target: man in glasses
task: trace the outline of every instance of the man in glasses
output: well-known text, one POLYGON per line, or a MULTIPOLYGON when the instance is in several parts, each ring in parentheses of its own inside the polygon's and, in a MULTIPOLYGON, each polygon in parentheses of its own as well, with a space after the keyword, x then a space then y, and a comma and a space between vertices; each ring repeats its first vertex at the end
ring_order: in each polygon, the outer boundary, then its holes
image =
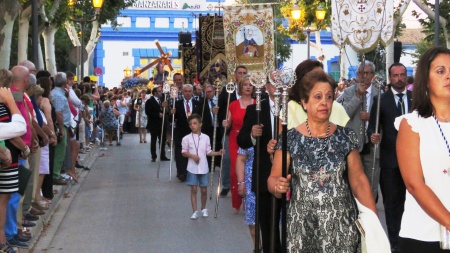
MULTIPOLYGON (((377 192, 378 186, 378 178, 373 180, 373 186, 371 178, 373 166, 374 152, 373 146, 370 141, 370 136, 367 135, 367 131, 370 118, 370 114, 374 98, 379 94, 380 90, 372 85, 372 81, 375 76, 375 65, 371 62, 366 60, 360 63, 357 74, 357 84, 351 86, 345 89, 343 93, 335 100, 342 104, 347 113, 350 118, 346 126, 354 130, 358 138, 359 144, 359 151, 364 169, 371 185, 373 192, 377 192)), ((375 168, 378 172, 374 174, 379 175, 379 166, 377 157, 375 168)))

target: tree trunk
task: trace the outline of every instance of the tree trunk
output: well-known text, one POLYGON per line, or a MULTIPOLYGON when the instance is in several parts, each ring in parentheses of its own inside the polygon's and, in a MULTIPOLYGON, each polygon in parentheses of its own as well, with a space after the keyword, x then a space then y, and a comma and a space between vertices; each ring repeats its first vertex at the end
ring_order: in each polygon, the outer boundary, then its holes
POLYGON ((23 61, 28 60, 27 54, 29 41, 29 32, 30 24, 31 10, 31 6, 29 6, 29 7, 22 11, 19 16, 19 21, 18 42, 18 63, 22 62, 23 61))
MULTIPOLYGON (((388 72, 389 68, 394 62, 394 44, 392 40, 391 43, 385 46, 385 52, 386 62, 385 60, 386 66, 386 78, 388 78, 389 74, 388 72)), ((394 15, 394 30, 397 27, 400 21, 411 1, 412 0, 405 0, 397 9, 398 15, 394 15)), ((394 32, 393 34, 395 34, 395 30, 394 32)))
POLYGON ((43 33, 45 52, 45 57, 46 69, 53 75, 57 73, 55 55, 55 47, 54 42, 55 38, 55 34, 58 29, 54 24, 49 25, 46 29, 45 29, 43 33))
POLYGON ((91 56, 94 51, 96 45, 100 36, 99 28, 99 24, 98 21, 94 21, 92 24, 92 28, 90 38, 86 46, 86 50, 88 54, 88 57, 86 63, 85 61, 84 69, 87 74, 85 75, 89 75, 89 70, 90 62, 89 60, 91 56))
POLYGON ((2 0, 0 3, 0 63, 0 68, 4 68, 9 69, 10 62, 11 44, 14 21, 17 16, 18 12, 20 8, 18 1, 14 0, 2 0))

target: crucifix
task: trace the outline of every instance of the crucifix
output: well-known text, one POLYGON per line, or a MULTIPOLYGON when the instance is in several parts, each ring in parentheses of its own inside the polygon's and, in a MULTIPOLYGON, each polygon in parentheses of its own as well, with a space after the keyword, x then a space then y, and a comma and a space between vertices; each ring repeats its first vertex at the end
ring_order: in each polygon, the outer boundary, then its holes
POLYGON ((163 69, 165 64, 166 65, 169 67, 170 71, 173 71, 173 68, 170 62, 170 61, 169 57, 171 56, 171 52, 165 53, 159 43, 158 40, 155 40, 155 42, 156 46, 161 54, 160 56, 149 64, 135 73, 134 76, 137 76, 144 72, 155 65, 159 63, 163 64, 162 65, 162 67, 163 69))

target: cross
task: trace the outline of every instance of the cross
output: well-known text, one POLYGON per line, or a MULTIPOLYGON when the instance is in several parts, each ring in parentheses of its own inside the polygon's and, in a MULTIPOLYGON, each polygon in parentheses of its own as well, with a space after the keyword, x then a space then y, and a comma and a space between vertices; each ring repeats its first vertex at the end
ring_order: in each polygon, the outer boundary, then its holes
POLYGON ((173 68, 170 62, 170 61, 169 57, 171 56, 171 52, 165 53, 164 52, 158 41, 159 40, 155 40, 155 43, 161 55, 156 59, 146 66, 138 71, 138 73, 135 73, 135 76, 137 76, 157 64, 161 62, 163 66, 166 65, 169 67, 170 71, 173 71, 173 68))
POLYGON ((361 11, 359 12, 363 12, 365 9, 366 8, 362 5, 361 5, 357 8, 361 11))

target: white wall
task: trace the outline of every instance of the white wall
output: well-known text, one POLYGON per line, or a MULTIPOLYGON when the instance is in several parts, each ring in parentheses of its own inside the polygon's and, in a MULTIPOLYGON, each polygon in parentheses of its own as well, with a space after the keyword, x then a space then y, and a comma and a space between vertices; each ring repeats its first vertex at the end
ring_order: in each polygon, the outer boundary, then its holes
MULTIPOLYGON (((151 49, 156 49, 156 46, 153 40, 148 42, 120 41, 103 41, 103 48, 105 51, 105 57, 103 61, 105 68, 105 72, 103 81, 106 87, 111 88, 120 86, 121 81, 123 80, 124 76, 123 70, 127 67, 132 68, 134 65, 134 58, 132 54, 132 49, 142 48, 151 49), (123 56, 123 52, 128 52, 128 56, 123 56)), ((178 42, 169 42, 159 41, 161 47, 172 48, 178 48, 178 42)))

